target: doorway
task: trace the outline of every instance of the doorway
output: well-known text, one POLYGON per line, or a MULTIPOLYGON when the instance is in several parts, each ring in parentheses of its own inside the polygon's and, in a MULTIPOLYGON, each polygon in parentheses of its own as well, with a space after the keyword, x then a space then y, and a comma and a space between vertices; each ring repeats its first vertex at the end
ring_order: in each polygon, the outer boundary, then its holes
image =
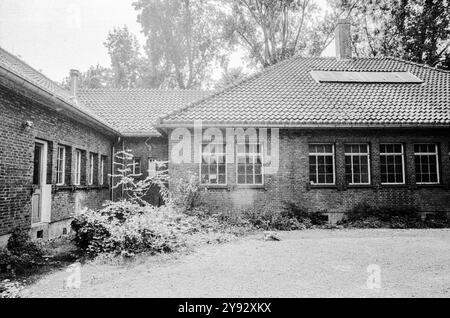
POLYGON ((47 142, 39 140, 35 142, 34 151, 33 183, 32 204, 32 224, 40 223, 43 222, 44 209, 45 205, 44 198, 44 189, 47 183, 47 158, 48 146, 47 142))

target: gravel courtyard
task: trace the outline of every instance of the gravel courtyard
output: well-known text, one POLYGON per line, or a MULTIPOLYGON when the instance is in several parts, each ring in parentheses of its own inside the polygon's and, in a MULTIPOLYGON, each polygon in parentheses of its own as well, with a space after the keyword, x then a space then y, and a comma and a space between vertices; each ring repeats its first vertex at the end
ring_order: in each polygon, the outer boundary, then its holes
POLYGON ((263 233, 243 238, 227 244, 204 246, 187 255, 148 257, 125 266, 92 263, 84 265, 81 270, 81 287, 77 289, 66 289, 63 284, 69 274, 65 271, 54 272, 44 277, 25 291, 26 297, 450 297, 450 230, 387 230, 316 230, 279 233, 282 241, 263 241, 263 233), (370 264, 378 265, 381 270, 381 289, 369 289, 366 282, 369 276, 367 269, 370 264))

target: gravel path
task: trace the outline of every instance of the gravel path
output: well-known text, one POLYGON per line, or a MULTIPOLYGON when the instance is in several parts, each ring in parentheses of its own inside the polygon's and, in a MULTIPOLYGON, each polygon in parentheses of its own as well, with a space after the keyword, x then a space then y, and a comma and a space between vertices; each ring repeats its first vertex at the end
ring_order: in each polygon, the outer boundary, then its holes
POLYGON ((190 255, 150 257, 126 266, 94 264, 85 264, 81 270, 81 289, 66 289, 63 282, 69 274, 64 271, 55 272, 43 278, 26 290, 26 296, 31 297, 450 297, 450 230, 312 230, 307 231, 279 233, 281 241, 262 241, 262 233, 222 245, 205 246, 190 255), (367 266, 377 264, 381 270, 381 289, 369 289, 366 282, 369 276, 367 266))

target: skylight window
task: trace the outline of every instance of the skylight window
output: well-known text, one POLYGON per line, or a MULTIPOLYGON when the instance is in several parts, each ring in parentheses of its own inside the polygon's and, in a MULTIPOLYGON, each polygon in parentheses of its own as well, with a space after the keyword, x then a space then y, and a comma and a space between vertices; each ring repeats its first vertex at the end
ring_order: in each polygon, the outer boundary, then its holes
POLYGON ((311 71, 310 73, 314 80, 320 83, 386 83, 409 84, 419 84, 424 82, 414 75, 409 72, 379 72, 375 71, 371 72, 365 71, 311 71))

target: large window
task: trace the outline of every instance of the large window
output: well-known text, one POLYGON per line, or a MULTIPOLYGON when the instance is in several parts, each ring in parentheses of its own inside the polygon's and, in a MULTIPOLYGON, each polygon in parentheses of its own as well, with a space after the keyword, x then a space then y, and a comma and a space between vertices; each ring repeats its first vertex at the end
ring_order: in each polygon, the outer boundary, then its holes
POLYGON ((93 153, 90 153, 89 156, 89 183, 91 186, 94 182, 94 170, 95 158, 93 153))
POLYGON ((380 144, 380 157, 381 179, 381 184, 405 184, 404 157, 404 149, 403 144, 380 144))
POLYGON ((76 185, 80 185, 81 183, 81 175, 82 157, 82 151, 80 150, 76 150, 75 153, 75 163, 74 168, 75 166, 74 177, 74 184, 76 185))
POLYGON ((334 144, 310 144, 309 147, 309 160, 310 182, 313 185, 331 185, 335 184, 334 156, 334 144))
POLYGON ((437 184, 440 182, 439 177, 438 150, 437 144, 414 144, 415 167, 416 179, 416 183, 421 184, 437 184))
POLYGON ((100 164, 99 168, 100 172, 99 177, 99 185, 103 185, 104 184, 105 172, 105 164, 106 160, 105 156, 101 156, 100 159, 100 164))
POLYGON ((57 180, 56 181, 57 185, 64 185, 65 183, 65 172, 66 166, 65 168, 66 158, 66 150, 64 146, 58 146, 57 151, 56 173, 56 175, 57 180))
POLYGON ((209 143, 202 145, 202 158, 200 166, 201 174, 201 184, 218 185, 227 185, 226 168, 226 163, 225 144, 209 143))
POLYGON ((262 185, 263 183, 262 147, 260 144, 254 143, 246 143, 244 144, 237 144, 236 150, 237 164, 237 184, 248 185, 262 185))
POLYGON ((370 176, 369 144, 346 144, 345 147, 345 164, 346 182, 350 185, 367 185, 371 183, 370 176))

